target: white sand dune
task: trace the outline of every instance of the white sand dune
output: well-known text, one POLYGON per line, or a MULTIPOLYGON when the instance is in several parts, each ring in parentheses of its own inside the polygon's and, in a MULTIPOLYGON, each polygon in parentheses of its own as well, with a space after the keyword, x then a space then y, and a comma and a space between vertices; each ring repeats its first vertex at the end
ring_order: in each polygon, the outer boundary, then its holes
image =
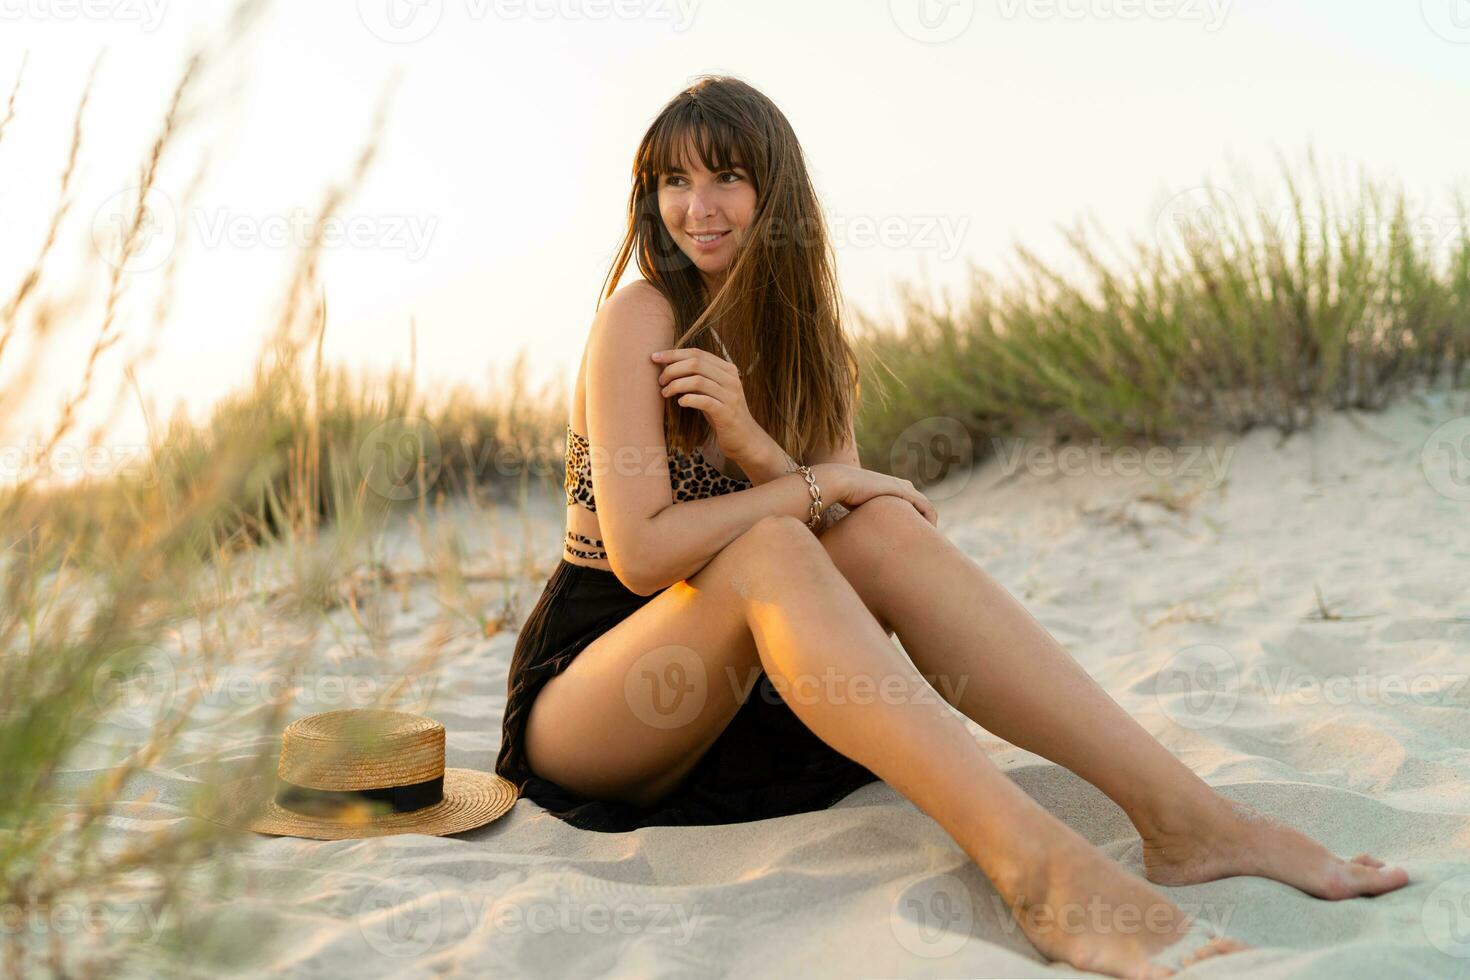
MULTIPOLYGON (((1466 400, 1433 396, 1378 414, 1330 416, 1290 440, 1259 431, 1230 446, 1223 483, 1176 453, 1164 478, 1111 474, 1106 459, 1082 475, 1006 474, 999 459, 934 493, 945 532, 1022 601, 1144 726, 1222 793, 1296 825, 1345 857, 1364 850, 1409 870, 1412 884, 1390 895, 1328 904, 1267 879, 1239 877, 1164 892, 1258 949, 1192 967, 1189 976, 1332 977, 1470 977, 1470 499, 1470 456, 1422 450, 1433 429, 1470 411, 1466 400)), ((524 799, 502 820, 454 839, 413 836, 327 843, 257 837, 240 860, 246 874, 219 912, 214 937, 198 944, 201 972, 246 975, 401 977, 460 975, 549 977, 762 975, 1042 977, 1087 975, 1043 961, 1012 922, 993 888, 938 826, 884 783, 866 786, 826 811, 718 828, 651 828, 621 835, 576 831, 524 799), (257 965, 242 969, 229 954, 260 949, 257 965)), ((427 712, 448 726, 449 765, 490 769, 495 759, 513 631, 486 638, 462 624, 449 637, 427 712)), ((995 760, 1027 792, 1128 869, 1142 874, 1139 842, 1119 808, 1075 775, 975 729, 995 760)), ((430 588, 413 588, 391 622, 390 656, 409 661, 443 616, 430 588)), ((160 795, 114 830, 179 819, 178 802, 199 770, 182 760, 137 785, 160 795)), ((561 505, 548 495, 530 532, 540 558, 555 560, 561 505)), ((352 631, 322 639, 314 656, 345 674, 356 664, 352 631)), ((463 516, 466 542, 489 534, 483 519, 463 516)), ((522 615, 542 583, 525 581, 522 615)), ((344 704, 298 704, 295 716, 344 704)))

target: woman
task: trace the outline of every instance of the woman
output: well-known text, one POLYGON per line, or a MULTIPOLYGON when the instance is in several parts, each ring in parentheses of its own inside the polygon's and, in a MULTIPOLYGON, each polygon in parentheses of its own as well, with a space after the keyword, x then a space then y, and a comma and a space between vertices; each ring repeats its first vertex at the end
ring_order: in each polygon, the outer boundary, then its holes
POLYGON ((786 118, 766 97, 737 79, 707 76, 674 98, 655 119, 635 154, 627 236, 609 274, 577 380, 568 428, 567 549, 517 641, 497 770, 541 806, 580 827, 613 831, 658 824, 718 824, 820 809, 880 777, 937 821, 989 876, 1038 950, 1053 959, 1117 976, 1163 976, 1183 962, 1246 948, 1198 927, 1149 884, 1128 873, 1002 775, 943 699, 995 735, 1091 780, 1124 809, 1141 835, 1148 881, 1175 886, 1242 874, 1271 877, 1328 900, 1381 893, 1405 885, 1408 875, 1366 855, 1343 861, 1304 835, 1218 795, 1129 717, 1012 597, 938 531, 936 509, 910 482, 862 469, 854 444, 855 360, 842 334, 830 245, 799 144, 786 118), (1064 912, 1102 902, 1121 922, 1072 928, 1064 912), (617 288, 631 255, 644 280, 617 288), (1151 925, 1129 928, 1120 919, 1128 909, 1151 925))

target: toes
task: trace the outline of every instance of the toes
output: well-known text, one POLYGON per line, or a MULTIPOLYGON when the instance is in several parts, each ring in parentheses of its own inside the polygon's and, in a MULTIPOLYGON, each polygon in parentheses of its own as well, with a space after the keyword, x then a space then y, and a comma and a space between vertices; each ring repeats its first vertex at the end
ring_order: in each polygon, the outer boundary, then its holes
POLYGON ((1398 867, 1385 867, 1379 862, 1373 865, 1349 863, 1345 866, 1349 869, 1351 882, 1356 890, 1356 894, 1377 895, 1402 887, 1408 882, 1407 872, 1398 867))
POLYGON ((1244 944, 1230 937, 1217 937, 1195 951, 1184 957, 1181 961, 1183 965, 1190 965, 1201 960, 1220 955, 1241 951, 1250 948, 1244 944))
POLYGON ((1365 853, 1356 855, 1352 858, 1352 862, 1375 868, 1381 868, 1385 866, 1383 862, 1365 853))

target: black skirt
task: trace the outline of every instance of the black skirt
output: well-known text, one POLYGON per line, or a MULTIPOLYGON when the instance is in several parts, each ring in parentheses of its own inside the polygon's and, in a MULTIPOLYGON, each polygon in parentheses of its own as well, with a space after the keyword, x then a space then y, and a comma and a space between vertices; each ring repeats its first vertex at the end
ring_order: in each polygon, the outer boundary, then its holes
POLYGON ((676 790, 652 807, 586 798, 538 776, 528 767, 524 746, 526 723, 533 700, 544 684, 565 669, 586 646, 656 596, 641 596, 626 588, 611 571, 572 563, 562 558, 518 635, 512 659, 496 772, 518 786, 521 795, 578 828, 606 832, 623 832, 645 826, 710 825, 749 821, 823 809, 879 777, 820 740, 791 711, 762 670, 733 719, 676 790))

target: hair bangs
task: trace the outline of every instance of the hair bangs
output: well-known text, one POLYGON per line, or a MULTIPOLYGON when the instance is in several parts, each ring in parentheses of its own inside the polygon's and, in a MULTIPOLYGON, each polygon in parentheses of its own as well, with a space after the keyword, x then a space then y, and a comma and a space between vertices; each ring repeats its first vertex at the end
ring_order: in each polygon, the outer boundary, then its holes
POLYGON ((679 102, 655 124, 640 173, 641 177, 655 179, 691 163, 685 157, 691 145, 700 163, 711 172, 725 171, 736 166, 750 167, 750 161, 737 131, 728 121, 712 117, 706 109, 692 99, 679 102))

